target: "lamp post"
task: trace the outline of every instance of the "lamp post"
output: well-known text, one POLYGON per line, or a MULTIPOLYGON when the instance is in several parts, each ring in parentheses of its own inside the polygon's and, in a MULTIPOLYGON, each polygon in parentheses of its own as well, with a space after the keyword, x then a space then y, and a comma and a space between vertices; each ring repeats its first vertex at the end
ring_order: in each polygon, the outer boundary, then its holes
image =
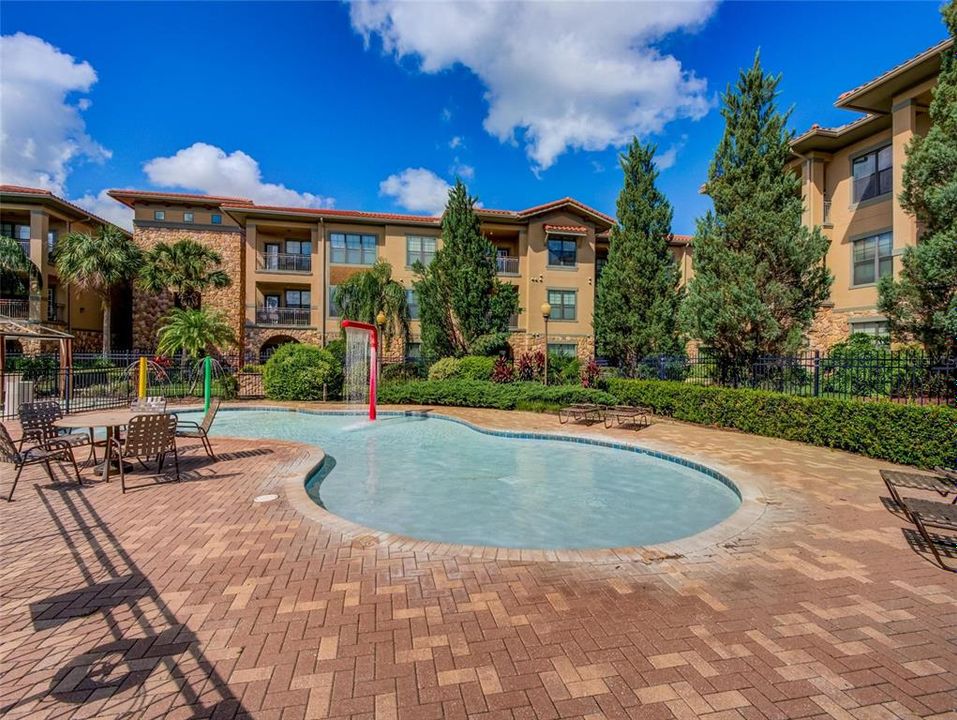
MULTIPOLYGON (((384 311, 380 310, 376 315, 375 322, 379 329, 379 335, 380 339, 383 337, 383 329, 387 319, 384 311)), ((379 367, 381 364, 383 342, 380 340, 378 351, 378 357, 375 359, 376 363, 376 372, 378 376, 379 367)))
POLYGON ((548 383, 548 323, 551 311, 551 306, 547 301, 541 305, 541 311, 544 321, 544 325, 545 329, 544 334, 544 377, 543 382, 546 386, 548 383))

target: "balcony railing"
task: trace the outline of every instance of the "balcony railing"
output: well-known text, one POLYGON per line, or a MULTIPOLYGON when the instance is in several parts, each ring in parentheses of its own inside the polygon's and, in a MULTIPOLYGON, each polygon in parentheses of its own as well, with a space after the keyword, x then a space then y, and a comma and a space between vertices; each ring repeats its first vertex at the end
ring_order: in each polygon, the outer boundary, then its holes
POLYGON ((830 199, 823 202, 823 224, 827 225, 831 223, 831 203, 830 199))
POLYGON ((261 306, 256 308, 256 324, 260 325, 293 326, 309 326, 311 323, 311 308, 291 307, 263 307, 261 306))
POLYGON ((257 252, 257 269, 262 271, 283 272, 311 272, 311 255, 305 254, 281 253, 273 253, 257 252))
POLYGON ((30 313, 29 314, 30 304, 29 299, 0 299, 0 316, 15 319, 29 319, 30 313))
POLYGON ((47 318, 48 322, 59 323, 66 323, 66 306, 62 303, 48 303, 47 314, 47 318))
POLYGON ((497 256, 496 259, 497 272, 500 274, 513 275, 519 275, 519 258, 511 256, 497 256))

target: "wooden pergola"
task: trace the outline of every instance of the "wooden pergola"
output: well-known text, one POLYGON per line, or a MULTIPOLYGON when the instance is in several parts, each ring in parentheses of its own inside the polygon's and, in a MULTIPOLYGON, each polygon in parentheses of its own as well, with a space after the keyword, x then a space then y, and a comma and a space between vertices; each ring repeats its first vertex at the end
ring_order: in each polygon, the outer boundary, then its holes
POLYGON ((60 370, 65 380, 62 386, 63 397, 68 398, 70 394, 72 380, 73 346, 74 336, 68 333, 40 325, 0 316, 0 409, 4 406, 6 387, 5 379, 7 374, 6 355, 6 339, 24 339, 40 341, 57 341, 59 345, 60 370))

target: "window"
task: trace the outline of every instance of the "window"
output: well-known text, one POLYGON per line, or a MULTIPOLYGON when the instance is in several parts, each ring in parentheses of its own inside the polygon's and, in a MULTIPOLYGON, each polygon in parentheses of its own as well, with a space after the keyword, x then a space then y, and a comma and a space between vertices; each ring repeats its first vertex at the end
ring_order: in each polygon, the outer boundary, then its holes
POLYGON ((183 217, 183 223, 194 223, 194 212, 184 212, 183 217))
POLYGON ((265 243, 264 248, 263 267, 267 270, 277 270, 279 267, 279 251, 280 247, 278 243, 265 243))
POLYGON ((562 267, 575 267, 577 263, 577 242, 574 238, 559 236, 550 236, 547 243, 548 249, 548 265, 562 267))
POLYGON ((888 145, 879 149, 854 159, 852 163, 853 179, 853 202, 859 202, 890 193, 892 189, 892 147, 888 145))
POLYGON ((48 231, 47 241, 48 253, 52 254, 54 251, 56 245, 58 234, 56 230, 48 231))
POLYGON ((277 294, 265 294, 264 297, 264 307, 269 308, 278 308, 280 305, 280 296, 277 294))
POLYGON ((428 266, 434 258, 436 250, 437 240, 435 237, 425 236, 410 236, 406 237, 407 243, 407 266, 411 267, 417 262, 421 262, 424 266, 428 266))
POLYGON ((577 291, 571 290, 548 290, 547 295, 548 302, 551 306, 550 320, 557 320, 574 321, 576 318, 576 309, 577 291))
POLYGON ((220 214, 212 214, 211 217, 211 224, 222 224, 222 215, 220 214))
POLYGON ((549 343, 547 347, 549 355, 555 355, 563 357, 577 357, 577 346, 573 343, 549 343))
POLYGON ((311 303, 311 292, 307 290, 291 290, 287 289, 285 292, 285 306, 289 308, 309 308, 311 303))
POLYGON ((331 262, 337 264, 371 265, 376 261, 376 245, 377 239, 375 235, 365 235, 346 233, 332 233, 330 238, 332 249, 331 262))
POLYGON ((889 336, 888 322, 885 320, 872 320, 868 321, 851 321, 850 328, 852 334, 860 333, 869 335, 878 338, 885 338, 889 336))
POLYGON ((877 235, 857 240, 853 242, 853 286, 875 284, 880 278, 893 275, 893 241, 891 231, 877 235))
POLYGON ((596 281, 600 278, 604 269, 607 264, 608 260, 608 256, 600 256, 596 258, 596 281))
POLYGON ((341 309, 336 301, 336 296, 337 286, 330 285, 328 289, 328 317, 333 318, 341 317, 341 309))
POLYGON ((159 221, 164 221, 165 219, 165 211, 157 210, 155 211, 154 212, 154 220, 159 221))
POLYGON ((405 347, 405 354, 406 358, 411 359, 421 359, 421 343, 417 342, 408 342, 405 347))
POLYGON ((420 310, 417 298, 414 289, 406 289, 406 298, 409 311, 409 317, 413 320, 418 320, 420 310))

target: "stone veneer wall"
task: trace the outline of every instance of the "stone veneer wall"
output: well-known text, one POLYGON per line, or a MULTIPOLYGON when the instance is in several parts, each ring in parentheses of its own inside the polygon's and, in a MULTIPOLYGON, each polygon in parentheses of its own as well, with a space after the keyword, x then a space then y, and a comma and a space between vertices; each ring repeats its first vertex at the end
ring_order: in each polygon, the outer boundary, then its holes
MULTIPOLYGON (((202 308, 223 311, 238 341, 237 349, 244 347, 245 320, 244 255, 245 242, 240 229, 215 230, 174 227, 138 227, 134 229, 133 241, 143 250, 149 250, 160 242, 172 243, 185 238, 190 238, 219 252, 223 260, 221 268, 232 278, 232 284, 226 288, 208 290, 202 293, 202 308)), ((155 296, 135 289, 133 296, 133 348, 152 350, 157 344, 156 333, 163 317, 173 305, 172 295, 165 292, 155 296)))
MULTIPOLYGON (((549 332, 548 338, 549 344, 575 344, 577 348, 577 356, 580 361, 586 362, 594 357, 594 338, 590 336, 569 335, 555 334, 549 332)), ((541 350, 545 351, 545 338, 543 334, 533 333, 518 332, 510 334, 509 339, 513 354, 517 357, 526 352, 541 350)))
POLYGON ((288 327, 282 326, 277 327, 249 326, 245 330, 245 344, 244 349, 246 354, 252 357, 254 362, 258 362, 258 357, 263 344, 274 338, 290 338, 298 342, 322 346, 322 334, 317 328, 288 327))
POLYGON ((812 351, 817 350, 824 354, 834 345, 847 339, 851 332, 850 324, 852 320, 860 318, 873 319, 876 311, 872 308, 858 311, 835 311, 833 307, 824 306, 818 312, 808 332, 808 349, 812 351))

